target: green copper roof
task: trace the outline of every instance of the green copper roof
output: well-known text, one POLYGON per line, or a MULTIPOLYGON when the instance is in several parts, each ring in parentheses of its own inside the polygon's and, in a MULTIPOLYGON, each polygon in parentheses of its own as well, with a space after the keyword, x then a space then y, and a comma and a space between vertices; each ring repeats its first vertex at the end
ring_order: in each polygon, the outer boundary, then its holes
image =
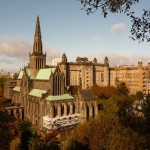
MULTIPOLYGON (((31 70, 32 69, 26 68, 26 73, 27 71, 28 77, 30 77, 32 80, 32 75, 31 70)), ((22 79, 23 74, 24 70, 21 70, 19 73, 18 79, 22 79)))
POLYGON ((23 70, 22 70, 19 72, 18 79, 22 79, 23 74, 23 70))
POLYGON ((29 94, 30 96, 41 97, 43 93, 46 93, 48 91, 37 89, 32 89, 29 94))
POLYGON ((20 92, 20 88, 21 87, 17 86, 13 88, 13 91, 16 91, 20 92))
POLYGON ((50 74, 51 76, 52 72, 53 74, 56 68, 48 68, 44 69, 40 69, 35 79, 40 80, 49 80, 50 74))
POLYGON ((53 101, 66 100, 73 100, 75 98, 73 97, 68 94, 62 94, 64 95, 59 95, 55 96, 49 95, 46 99, 46 100, 53 101))

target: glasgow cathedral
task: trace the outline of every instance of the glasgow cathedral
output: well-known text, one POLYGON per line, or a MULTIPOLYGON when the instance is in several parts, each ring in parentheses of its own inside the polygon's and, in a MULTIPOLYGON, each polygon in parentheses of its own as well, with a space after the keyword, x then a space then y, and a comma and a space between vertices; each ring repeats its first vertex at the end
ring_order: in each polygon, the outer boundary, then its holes
MULTIPOLYGON (((93 69, 98 68, 102 71, 100 75, 104 77, 107 73, 108 63, 107 57, 105 64, 97 64, 96 59, 95 62, 90 62, 86 60, 79 58, 76 63, 68 63, 67 58, 64 53, 62 57, 62 62, 55 67, 46 65, 46 54, 43 53, 41 33, 40 25, 39 16, 37 18, 34 39, 33 49, 29 56, 29 64, 20 71, 17 80, 17 85, 14 87, 12 100, 15 104, 20 106, 22 108, 22 112, 21 118, 29 121, 38 128, 42 130, 44 128, 51 130, 73 126, 77 124, 82 120, 86 119, 90 117, 95 117, 98 113, 98 108, 97 101, 89 90, 85 89, 93 83, 87 78, 91 78, 93 75, 92 73, 93 69), (78 85, 81 84, 81 88, 77 95, 72 96, 66 89, 71 85, 78 85), (86 76, 87 79, 83 80, 83 76, 86 76)), ((16 112, 14 108, 13 114, 16 116, 16 112)), ((102 84, 107 84, 106 81, 102 84)))

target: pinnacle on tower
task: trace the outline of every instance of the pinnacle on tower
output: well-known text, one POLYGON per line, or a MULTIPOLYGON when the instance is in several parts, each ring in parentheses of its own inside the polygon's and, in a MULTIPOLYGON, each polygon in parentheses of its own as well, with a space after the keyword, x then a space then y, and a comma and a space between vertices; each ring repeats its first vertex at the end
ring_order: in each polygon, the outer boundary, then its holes
POLYGON ((41 34, 40 23, 39 16, 37 16, 36 26, 34 38, 33 53, 35 55, 43 55, 42 48, 42 43, 41 34))

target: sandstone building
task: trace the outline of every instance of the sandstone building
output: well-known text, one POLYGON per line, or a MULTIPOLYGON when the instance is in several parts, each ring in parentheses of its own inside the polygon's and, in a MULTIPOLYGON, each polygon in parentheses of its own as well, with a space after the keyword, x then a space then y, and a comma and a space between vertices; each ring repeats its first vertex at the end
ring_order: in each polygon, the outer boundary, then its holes
POLYGON ((137 91, 141 91, 146 95, 147 95, 150 89, 150 63, 147 64, 149 65, 143 66, 143 61, 138 61, 138 65, 137 67, 133 66, 119 66, 111 67, 110 70, 110 85, 114 86, 116 85, 115 81, 118 80, 121 82, 125 82, 128 88, 129 88, 130 94, 136 94, 137 91))
POLYGON ((65 85, 68 86, 72 85, 72 86, 76 85, 80 85, 82 89, 86 89, 90 87, 94 84, 97 84, 101 86, 109 86, 109 66, 109 62, 107 57, 105 57, 104 62, 103 64, 97 62, 97 60, 95 57, 93 61, 88 61, 88 58, 84 57, 85 58, 77 57, 76 62, 68 62, 67 59, 66 54, 63 54, 62 58, 62 62, 58 64, 59 67, 62 72, 64 73, 66 81, 65 85))

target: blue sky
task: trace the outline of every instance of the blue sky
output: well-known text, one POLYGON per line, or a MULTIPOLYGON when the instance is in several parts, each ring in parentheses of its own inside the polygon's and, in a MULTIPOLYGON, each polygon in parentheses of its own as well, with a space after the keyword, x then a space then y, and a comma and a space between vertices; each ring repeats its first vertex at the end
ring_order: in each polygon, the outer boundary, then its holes
MULTIPOLYGON (((11 1, 9 0, 1 0, 0 5, 0 61, 1 63, 0 68, 0 72, 2 69, 6 72, 17 72, 27 64, 29 60, 28 55, 32 50, 36 19, 37 15, 41 16, 40 17, 41 29, 43 45, 43 51, 47 53, 47 64, 51 64, 51 60, 57 57, 61 57, 64 52, 65 52, 68 58, 68 61, 75 61, 77 56, 86 57, 92 61, 95 56, 98 60, 98 62, 103 63, 104 57, 108 55, 110 66, 126 64, 124 65, 137 65, 138 59, 143 60, 145 66, 150 59, 150 43, 144 42, 139 44, 138 41, 134 41, 129 38, 130 34, 131 23, 129 18, 123 14, 109 14, 105 19, 101 14, 100 10, 91 15, 87 15, 82 9, 81 11, 82 5, 76 0, 24 0, 26 1, 16 0, 11 1)), ((131 8, 139 15, 143 8, 149 9, 150 4, 150 0, 139 0, 142 1, 131 8)))

